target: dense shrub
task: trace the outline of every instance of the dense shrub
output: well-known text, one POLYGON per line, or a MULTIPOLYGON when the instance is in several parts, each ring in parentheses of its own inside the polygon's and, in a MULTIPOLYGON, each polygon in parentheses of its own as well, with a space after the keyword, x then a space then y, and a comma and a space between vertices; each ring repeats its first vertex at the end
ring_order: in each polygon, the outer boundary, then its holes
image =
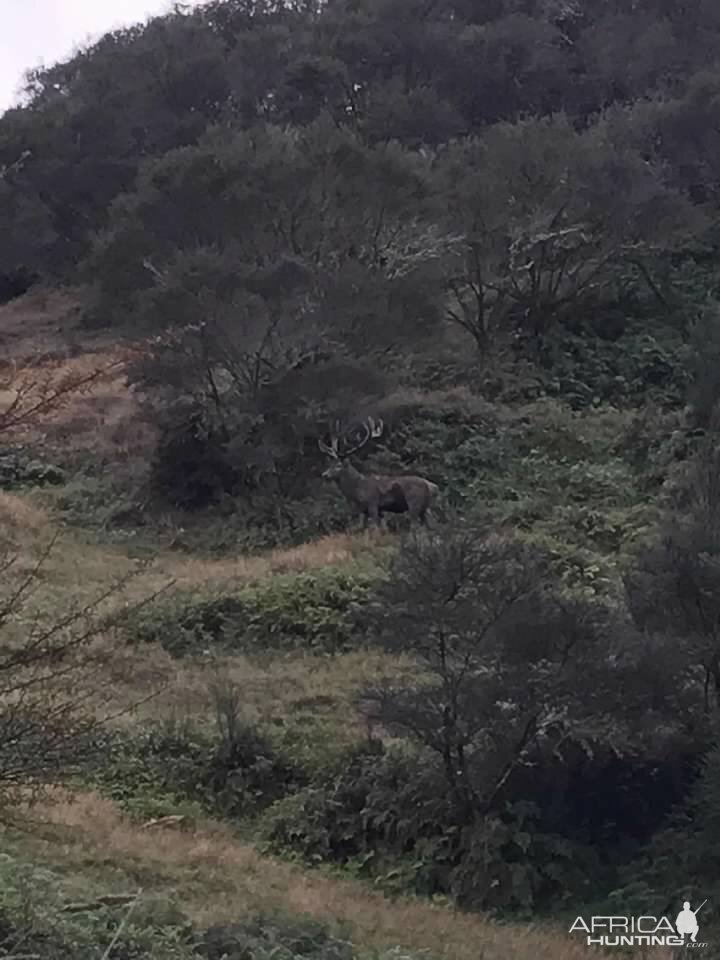
POLYGON ((159 815, 177 810, 177 804, 195 803, 201 809, 232 817, 250 817, 303 784, 303 775, 286 759, 278 755, 262 734, 242 721, 234 705, 227 702, 229 690, 215 698, 218 706, 217 729, 213 732, 185 724, 151 725, 138 732, 108 734, 103 763, 91 773, 92 779, 130 810, 138 810, 144 815, 159 815))
POLYGON ((256 651, 301 648, 319 651, 338 652, 358 641, 353 614, 354 609, 366 601, 375 579, 371 574, 329 568, 310 573, 282 574, 217 596, 176 594, 141 612, 128 629, 131 640, 143 642, 158 642, 175 655, 200 654, 211 645, 230 650, 256 651))
POLYGON ((13 489, 28 486, 60 485, 66 480, 65 473, 60 467, 46 462, 23 450, 0 450, 0 488, 13 489))
POLYGON ((263 816, 261 833, 269 848, 276 852, 290 852, 311 863, 329 862, 354 863, 359 870, 378 879, 384 874, 387 880, 401 881, 400 886, 430 893, 443 889, 440 878, 448 866, 442 850, 444 828, 453 833, 453 817, 439 770, 431 757, 398 751, 386 752, 380 743, 372 741, 342 758, 336 768, 302 790, 275 803, 263 816))
POLYGON ((29 290, 38 279, 38 275, 26 267, 20 267, 9 272, 4 272, 0 273, 0 304, 10 301, 21 296, 29 290))
MULTIPOLYGON (((110 945, 118 926, 127 910, 127 906, 110 906, 91 902, 86 910, 68 913, 64 911, 63 876, 37 864, 31 865, 5 853, 0 858, 0 940, 10 956, 41 957, 45 960, 75 960, 79 957, 99 957, 110 945)), ((154 960, 193 960, 197 955, 190 945, 192 926, 180 908, 174 903, 147 893, 133 912, 113 947, 112 956, 118 960, 135 960, 152 956, 154 960)))
POLYGON ((4 956, 40 957, 44 960, 76 960, 104 955, 112 942, 112 957, 118 960, 228 960, 268 960, 354 960, 366 954, 357 949, 341 931, 332 931, 324 924, 306 917, 275 913, 250 914, 232 923, 196 929, 175 902, 145 893, 134 907, 118 938, 114 935, 128 911, 128 905, 109 905, 93 898, 98 891, 93 890, 81 908, 66 912, 62 875, 39 865, 30 865, 7 854, 0 855, 0 935, 4 956))
POLYGON ((577 409, 610 402, 615 406, 634 406, 651 398, 666 409, 679 406, 683 401, 686 377, 684 366, 685 353, 681 336, 674 330, 651 332, 636 322, 636 329, 627 331, 617 339, 608 340, 587 334, 571 334, 566 331, 547 346, 543 362, 542 385, 547 395, 561 398, 577 409))
POLYGON ((200 957, 210 960, 247 960, 251 957, 255 960, 353 960, 357 955, 353 946, 348 940, 333 936, 323 924, 317 921, 277 915, 258 915, 235 923, 211 927, 202 934, 195 943, 195 949, 200 957))
POLYGON ((586 894, 589 874, 601 883, 601 854, 594 852, 588 839, 571 839, 545 821, 535 799, 510 803, 503 812, 465 825, 458 818, 439 763, 430 753, 367 751, 348 760, 342 770, 274 804, 262 817, 261 833, 270 851, 294 855, 311 864, 343 863, 388 891, 448 895, 465 906, 500 910, 539 909, 564 898, 586 894))
POLYGON ((340 863, 388 891, 449 896, 465 907, 487 910, 537 912, 610 891, 620 868, 633 859, 692 780, 698 758, 686 757, 684 766, 675 759, 651 758, 644 762, 614 758, 606 752, 592 761, 583 757, 580 745, 575 745, 572 764, 545 758, 516 783, 506 802, 495 811, 466 822, 459 816, 440 763, 429 751, 384 750, 378 744, 358 750, 334 770, 274 804, 261 816, 260 832, 270 852, 296 857, 309 864, 340 863), (617 834, 617 823, 623 823, 622 835, 617 834))
POLYGON ((395 425, 371 462, 387 470, 399 470, 406 463, 422 463, 428 475, 440 483, 449 498, 465 506, 480 497, 487 501, 517 499, 526 494, 538 494, 549 507, 560 498, 600 501, 634 493, 627 466, 614 448, 626 420, 623 414, 613 409, 575 411, 562 400, 547 398, 521 405, 492 404, 462 392, 432 395, 402 401, 402 397, 388 400, 388 412, 395 425))
POLYGON ((707 754, 696 778, 683 803, 679 804, 640 854, 619 872, 611 902, 622 903, 629 913, 647 910, 648 904, 668 905, 690 900, 695 908, 706 900, 700 919, 703 941, 716 944, 720 931, 717 914, 713 907, 720 895, 718 880, 720 865, 720 831, 718 821, 720 786, 720 751, 716 744, 707 754))
POLYGON ((341 862, 372 875, 376 881, 419 892, 448 894, 463 905, 496 910, 539 910, 590 893, 589 876, 597 889, 610 890, 618 867, 631 860, 688 790, 707 744, 708 729, 702 718, 702 678, 671 639, 636 633, 613 601, 566 590, 556 561, 537 546, 460 521, 442 530, 408 537, 362 615, 371 633, 390 651, 414 657, 414 669, 401 677, 364 689, 359 702, 370 724, 405 742, 402 748, 385 749, 373 740, 336 770, 322 772, 302 790, 273 804, 263 817, 263 835, 273 851, 289 850, 310 862, 341 862))

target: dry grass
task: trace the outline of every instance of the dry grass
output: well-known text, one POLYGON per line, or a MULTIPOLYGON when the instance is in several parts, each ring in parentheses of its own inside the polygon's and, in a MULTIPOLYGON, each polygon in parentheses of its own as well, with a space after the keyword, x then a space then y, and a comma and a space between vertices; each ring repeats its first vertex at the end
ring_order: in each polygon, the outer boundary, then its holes
POLYGON ((176 660, 157 644, 143 648, 109 647, 104 656, 101 710, 120 715, 123 725, 133 726, 148 721, 189 719, 201 725, 213 722, 215 703, 213 689, 219 682, 232 684, 238 689, 244 719, 266 728, 290 731, 303 740, 308 751, 330 742, 338 750, 367 734, 367 726, 356 708, 356 698, 361 691, 386 679, 398 679, 411 669, 410 661, 376 651, 353 651, 328 658, 300 652, 278 658, 252 658, 242 655, 209 657, 205 660, 176 660))
POLYGON ((307 571, 329 566, 339 566, 358 559, 371 549, 393 544, 394 536, 382 530, 363 533, 342 533, 325 536, 296 547, 274 549, 257 555, 232 557, 215 560, 180 556, 168 553, 158 557, 158 565, 179 584, 187 586, 223 582, 258 580, 276 574, 307 571))
POLYGON ((104 889, 143 886, 148 893, 173 894, 191 918, 199 925, 230 922, 250 912, 283 910, 346 926, 354 942, 366 947, 384 948, 397 945, 416 950, 425 949, 446 960, 572 960, 603 956, 559 931, 539 926, 497 925, 481 917, 410 898, 388 899, 360 882, 312 872, 260 854, 253 846, 238 841, 226 827, 210 822, 192 830, 144 830, 120 814, 113 803, 92 793, 71 798, 62 797, 41 812, 45 825, 23 840, 33 854, 71 874, 82 871, 85 877, 104 889))
POLYGON ((147 456, 156 442, 155 431, 143 416, 136 396, 129 390, 126 382, 125 365, 132 352, 127 348, 113 347, 72 357, 34 360, 17 369, 0 394, 0 409, 9 407, 18 389, 23 391, 25 407, 44 400, 55 392, 68 391, 56 401, 49 403, 41 418, 34 417, 13 431, 11 438, 15 443, 34 445, 42 444, 48 455, 59 454, 66 460, 70 453, 110 459, 117 465, 132 458, 147 456))
MULTIPOLYGON (((109 634, 103 642, 105 682, 92 698, 101 713, 123 713, 123 722, 133 724, 150 719, 191 718, 199 722, 213 719, 212 686, 220 677, 237 685, 241 693, 244 714, 247 720, 305 731, 311 748, 310 728, 339 747, 356 739, 365 730, 353 705, 358 690, 402 669, 401 661, 364 651, 326 659, 302 651, 281 657, 207 656, 177 661, 159 646, 128 647, 109 634)), ((170 591, 199 588, 226 590, 282 572, 299 572, 372 560, 368 549, 392 543, 390 535, 381 532, 370 534, 342 534, 325 537, 296 548, 272 550, 257 556, 207 560, 164 552, 108 600, 108 606, 137 602, 172 584, 170 591)), ((52 549, 42 562, 41 574, 27 600, 27 609, 51 623, 69 604, 90 604, 114 584, 132 575, 137 566, 122 547, 85 543, 72 530, 60 529, 52 549)), ((43 512, 28 498, 0 494, 0 530, 5 503, 20 547, 16 561, 6 574, 8 588, 32 571, 46 548, 52 531, 43 512)))
POLYGON ((48 529, 50 521, 47 512, 27 498, 5 491, 0 490, 0 534, 2 538, 15 542, 20 539, 26 540, 28 536, 38 537, 48 529))
POLYGON ((117 463, 145 455, 155 442, 155 433, 142 416, 136 397, 127 388, 123 365, 137 350, 130 341, 121 347, 110 338, 113 331, 92 335, 78 329, 79 308, 77 300, 67 293, 34 291, 0 307, 0 345, 2 352, 0 367, 5 383, 0 392, 0 411, 10 405, 19 386, 29 402, 47 395, 60 384, 91 377, 99 371, 106 371, 85 388, 72 391, 38 420, 34 419, 15 431, 11 439, 19 443, 41 443, 48 452, 77 453, 110 458, 117 463))
MULTIPOLYGON (((38 602, 54 607, 57 601, 71 596, 77 601, 86 602, 113 583, 140 569, 140 575, 127 588, 124 595, 128 600, 137 600, 173 583, 175 589, 206 588, 231 589, 235 586, 281 573, 309 571, 331 566, 372 561, 372 550, 393 544, 393 535, 383 532, 329 535, 298 547, 273 549, 256 555, 208 559, 189 556, 166 550, 158 551, 145 565, 131 557, 123 545, 96 544, 73 529, 52 526, 32 496, 7 496, 15 521, 8 520, 8 530, 13 530, 23 547, 13 572, 19 577, 34 567, 39 556, 47 550, 48 542, 55 536, 54 546, 42 564, 42 581, 37 592, 38 602)), ((0 499, 0 529, 3 521, 3 505, 0 499)))
POLYGON ((21 363, 25 360, 42 355, 46 357, 67 355, 70 349, 69 338, 72 339, 76 322, 77 301, 72 295, 59 291, 35 290, 24 296, 0 306, 0 351, 5 360, 14 360, 21 363))

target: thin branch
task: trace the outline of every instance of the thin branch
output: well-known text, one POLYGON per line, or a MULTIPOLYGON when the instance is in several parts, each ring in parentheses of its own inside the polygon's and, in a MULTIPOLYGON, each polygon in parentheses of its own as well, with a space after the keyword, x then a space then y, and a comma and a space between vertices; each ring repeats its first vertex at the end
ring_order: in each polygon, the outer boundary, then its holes
POLYGON ((143 892, 142 888, 140 888, 125 914, 116 932, 107 948, 99 960, 109 960, 111 953, 123 932, 127 924, 132 913, 139 903, 143 892))

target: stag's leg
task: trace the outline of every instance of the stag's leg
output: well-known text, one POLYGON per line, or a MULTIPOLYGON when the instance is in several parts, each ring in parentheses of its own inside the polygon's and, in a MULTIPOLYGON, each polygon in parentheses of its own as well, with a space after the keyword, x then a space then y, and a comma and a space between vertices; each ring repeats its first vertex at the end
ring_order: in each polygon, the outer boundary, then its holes
POLYGON ((413 501, 409 506, 407 514, 409 522, 409 526, 412 528, 416 521, 420 524, 424 526, 425 518, 425 508, 421 505, 419 505, 413 501))
POLYGON ((369 522, 375 529, 379 529, 380 523, 380 512, 378 503, 369 503, 366 515, 368 518, 369 522))

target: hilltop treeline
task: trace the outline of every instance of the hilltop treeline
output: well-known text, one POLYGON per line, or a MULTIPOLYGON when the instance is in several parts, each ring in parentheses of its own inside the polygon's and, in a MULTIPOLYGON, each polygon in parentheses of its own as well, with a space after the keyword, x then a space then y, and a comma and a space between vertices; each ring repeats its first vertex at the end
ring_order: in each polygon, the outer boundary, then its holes
POLYGON ((6 228, 0 241, 0 268, 8 295, 38 278, 82 279, 86 285, 85 322, 155 338, 134 379, 160 401, 154 415, 162 434, 155 485, 173 504, 197 507, 270 485, 293 498, 306 496, 305 465, 320 425, 354 416, 369 396, 375 409, 390 385, 470 386, 492 399, 552 393, 582 405, 599 398, 632 402, 645 393, 648 350, 665 365, 664 344, 687 340, 700 303, 715 290, 715 227, 720 168, 717 131, 719 13, 713 3, 507 1, 458 3, 378 2, 283 5, 229 1, 174 14, 108 36, 68 61, 28 75, 25 104, 0 120, 0 209, 6 228), (199 477, 192 467, 202 449, 206 466, 199 477))

